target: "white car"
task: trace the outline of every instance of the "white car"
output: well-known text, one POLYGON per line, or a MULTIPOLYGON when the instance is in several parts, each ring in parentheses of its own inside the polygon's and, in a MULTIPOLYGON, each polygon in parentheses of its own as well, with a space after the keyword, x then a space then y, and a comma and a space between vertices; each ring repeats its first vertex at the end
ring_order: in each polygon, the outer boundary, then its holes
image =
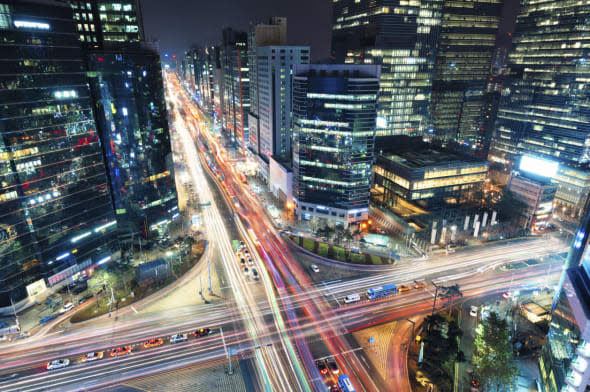
POLYGON ((316 273, 320 271, 318 266, 314 264, 312 264, 310 268, 312 269, 312 271, 316 273))
POLYGON ((471 306, 470 309, 470 316, 475 317, 477 317, 478 311, 478 307, 476 306, 471 306))
POLYGON ((83 362, 90 362, 98 360, 103 358, 104 354, 104 352, 90 352, 92 353, 87 353, 83 358, 83 362))
POLYGON ((252 258, 250 256, 249 258, 248 256, 247 261, 249 265, 253 265, 254 263, 252 258))
POLYGON ((65 313, 74 308, 74 304, 72 302, 68 301, 68 303, 67 301, 59 312, 61 314, 65 313))
POLYGON ((244 267, 243 270, 243 271, 245 275, 249 275, 250 271, 249 271, 248 267, 244 267))
POLYGON ((347 304, 356 302, 360 301, 360 295, 355 293, 356 294, 350 294, 345 297, 344 298, 344 302, 347 304))
POLYGON ((177 343, 186 341, 188 339, 187 334, 175 334, 170 336, 170 343, 177 343))
POLYGON ((49 362, 47 365, 47 370, 53 370, 67 367, 70 363, 70 360, 68 359, 60 359, 49 362))

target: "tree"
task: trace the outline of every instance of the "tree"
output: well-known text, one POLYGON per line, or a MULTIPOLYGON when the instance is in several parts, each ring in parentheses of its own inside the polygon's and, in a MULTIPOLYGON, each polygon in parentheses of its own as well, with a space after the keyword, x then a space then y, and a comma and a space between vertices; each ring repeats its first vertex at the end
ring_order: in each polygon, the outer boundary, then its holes
POLYGON ((475 351, 473 357, 473 363, 480 380, 486 391, 509 391, 515 383, 518 372, 515 362, 509 333, 509 329, 507 321, 501 318, 496 312, 491 312, 488 316, 476 330, 477 334, 475 340, 475 351))
POLYGON ((458 284, 454 284, 454 285, 440 288, 442 289, 442 293, 441 298, 446 299, 450 302, 450 311, 453 311, 454 299, 458 297, 462 297, 463 295, 460 289, 458 284))

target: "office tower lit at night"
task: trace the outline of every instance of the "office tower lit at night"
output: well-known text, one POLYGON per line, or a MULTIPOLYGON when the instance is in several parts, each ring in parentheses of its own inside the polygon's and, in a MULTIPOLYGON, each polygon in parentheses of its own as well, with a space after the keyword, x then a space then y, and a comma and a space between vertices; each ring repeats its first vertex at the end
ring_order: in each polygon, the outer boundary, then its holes
POLYGON ((283 17, 272 17, 269 24, 251 24, 248 34, 248 65, 250 76, 249 94, 250 96, 250 108, 248 114, 249 138, 249 148, 257 155, 260 151, 259 110, 258 105, 258 70, 257 51, 259 47, 274 45, 287 45, 287 20, 283 17))
MULTIPOLYGON (((306 46, 266 46, 258 48, 258 72, 259 122, 260 156, 263 162, 259 161, 261 166, 268 167, 271 156, 281 161, 287 162, 291 161, 291 101, 292 97, 291 84, 291 76, 292 66, 296 64, 310 64, 310 48, 306 46)), ((262 173, 269 173, 266 168, 262 173)), ((263 174, 264 178, 268 176, 263 174)))
POLYGON ((133 47, 127 47, 124 52, 119 51, 92 53, 88 56, 90 86, 96 103, 95 110, 100 137, 103 143, 113 198, 120 232, 122 236, 139 233, 144 234, 149 231, 165 225, 178 216, 176 191, 166 108, 164 96, 161 65, 158 53, 144 44, 133 47))
POLYGON ((444 2, 438 47, 430 113, 435 137, 445 140, 454 140, 473 149, 483 149, 487 143, 479 130, 486 101, 486 91, 502 9, 502 0, 491 1, 455 2, 444 2))
POLYGON ((107 262, 118 248, 116 237, 116 222, 111 202, 100 141, 93 117, 91 97, 86 76, 86 68, 71 9, 61 2, 43 2, 0 2, 0 31, 3 60, 0 100, 0 309, 44 291, 46 284, 55 284, 90 266, 107 262))
POLYGON ((195 49, 194 54, 195 79, 197 94, 197 98, 201 107, 209 113, 215 116, 219 116, 219 90, 218 71, 220 67, 219 62, 219 46, 210 46, 203 48, 195 49))
POLYGON ((141 9, 139 0, 71 0, 70 4, 75 14, 73 14, 81 42, 89 47, 100 47, 103 42, 138 42, 144 37, 143 24, 141 17, 141 9))
POLYGON ((422 134, 429 127, 429 111, 436 52, 436 45, 439 34, 442 2, 434 0, 423 0, 408 2, 393 2, 385 0, 358 1, 354 0, 340 0, 333 3, 332 38, 332 53, 337 63, 374 64, 381 66, 381 76, 378 111, 377 136, 422 134))
POLYGON ((584 208, 584 216, 573 240, 566 261, 560 283, 553 302, 551 323, 539 362, 542 383, 546 392, 580 392, 587 391, 590 387, 590 318, 590 202, 584 208))
POLYGON ((374 152, 377 95, 379 87, 380 67, 375 65, 293 65, 293 196, 298 217, 305 220, 314 217, 330 219, 347 225, 367 219, 374 152))
POLYGON ((248 46, 247 48, 248 34, 245 32, 239 32, 235 31, 230 28, 225 28, 223 32, 222 42, 220 46, 220 60, 222 79, 220 82, 221 118, 222 129, 228 134, 231 140, 240 150, 244 151, 249 142, 248 135, 248 114, 250 106, 248 56, 248 46))
POLYGON ((560 184, 555 199, 562 207, 557 211, 570 211, 576 217, 584 206, 588 191, 588 165, 590 161, 590 108, 588 101, 590 86, 588 75, 590 65, 588 60, 590 37, 586 30, 590 13, 590 5, 569 1, 548 1, 541 4, 529 0, 521 1, 520 13, 517 18, 512 51, 509 57, 510 75, 504 86, 493 140, 489 156, 490 161, 499 163, 509 168, 515 165, 521 154, 536 155, 561 163, 555 180, 560 184))

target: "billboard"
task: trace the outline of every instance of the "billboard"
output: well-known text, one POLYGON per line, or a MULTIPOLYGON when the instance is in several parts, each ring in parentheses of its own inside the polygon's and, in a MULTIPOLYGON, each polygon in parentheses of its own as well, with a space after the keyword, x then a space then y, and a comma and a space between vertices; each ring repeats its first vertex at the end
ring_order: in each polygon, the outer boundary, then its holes
POLYGON ((536 157, 524 155, 521 159, 519 168, 521 171, 531 173, 542 177, 553 178, 557 172, 559 163, 555 161, 552 161, 536 157))

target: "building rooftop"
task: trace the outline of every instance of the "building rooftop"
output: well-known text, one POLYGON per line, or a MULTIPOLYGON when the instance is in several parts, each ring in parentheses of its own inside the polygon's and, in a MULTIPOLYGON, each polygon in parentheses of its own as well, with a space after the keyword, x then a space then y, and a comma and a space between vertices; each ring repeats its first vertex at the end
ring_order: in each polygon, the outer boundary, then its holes
POLYGON ((411 151, 391 153, 384 153, 381 157, 412 170, 421 169, 448 167, 479 165, 483 164, 488 165, 487 161, 477 158, 448 151, 443 151, 429 148, 418 151, 411 151))

